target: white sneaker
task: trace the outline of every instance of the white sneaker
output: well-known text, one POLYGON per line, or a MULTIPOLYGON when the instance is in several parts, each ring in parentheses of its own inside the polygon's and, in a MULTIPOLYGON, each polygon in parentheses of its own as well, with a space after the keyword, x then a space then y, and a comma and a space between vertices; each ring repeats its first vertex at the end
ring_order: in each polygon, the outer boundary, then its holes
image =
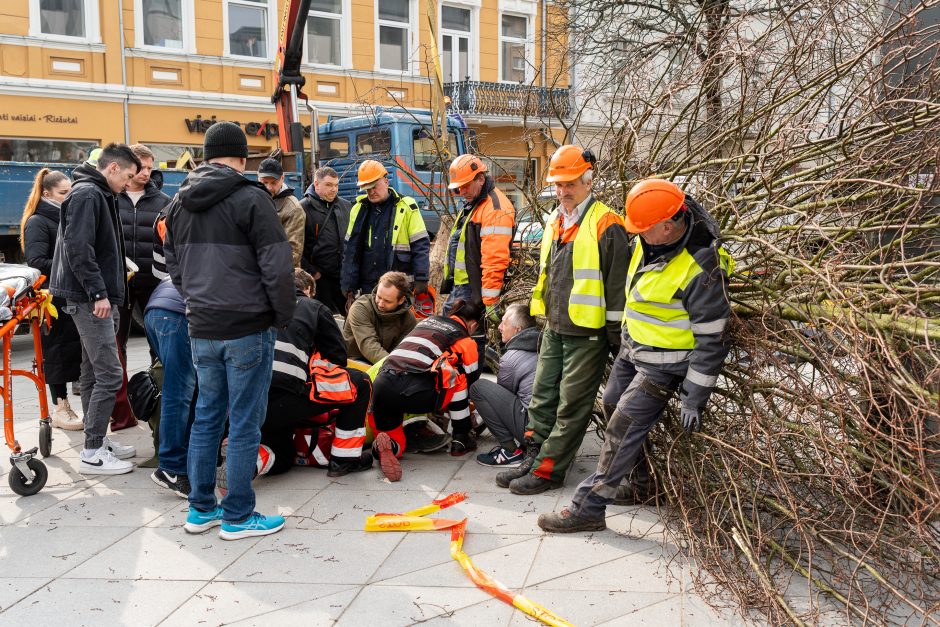
POLYGON ((105 436, 102 444, 102 448, 109 450, 116 458, 121 460, 131 458, 136 455, 136 450, 134 446, 125 446, 105 436))
POLYGON ((60 399, 56 405, 51 417, 51 423, 54 427, 66 430, 80 431, 84 429, 83 420, 72 411, 67 399, 60 399))
POLYGON ((82 474, 97 475, 112 475, 125 474, 130 472, 135 468, 133 463, 117 459, 112 452, 103 447, 95 451, 92 456, 86 458, 84 450, 80 455, 80 466, 79 471, 82 474))

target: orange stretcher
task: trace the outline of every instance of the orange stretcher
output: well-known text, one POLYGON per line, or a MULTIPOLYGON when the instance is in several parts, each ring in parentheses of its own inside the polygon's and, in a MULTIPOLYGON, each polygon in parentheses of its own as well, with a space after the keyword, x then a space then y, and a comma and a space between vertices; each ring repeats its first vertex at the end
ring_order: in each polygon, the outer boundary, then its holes
POLYGON ((37 458, 37 450, 45 457, 51 455, 52 431, 46 391, 39 326, 52 322, 47 317, 56 315, 49 292, 39 288, 47 278, 36 270, 24 265, 0 264, 0 334, 3 346, 3 376, 1 391, 4 413, 3 420, 6 445, 11 450, 10 461, 12 467, 8 477, 9 486, 17 495, 28 496, 36 494, 45 486, 48 474, 45 464, 37 458), (25 451, 14 436, 13 409, 13 376, 22 376, 31 380, 36 385, 39 401, 40 416, 39 423, 39 446, 25 451), (18 325, 28 319, 33 338, 34 358, 31 370, 13 369, 11 362, 11 350, 12 338, 18 325))

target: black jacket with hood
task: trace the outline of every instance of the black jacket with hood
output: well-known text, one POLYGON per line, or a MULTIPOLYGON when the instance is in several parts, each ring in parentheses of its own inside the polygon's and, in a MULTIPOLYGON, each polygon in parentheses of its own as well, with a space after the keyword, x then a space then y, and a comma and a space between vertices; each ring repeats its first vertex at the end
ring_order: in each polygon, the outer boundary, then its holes
POLYGON ((261 184, 249 180, 236 170, 220 164, 205 163, 189 174, 167 210, 164 250, 167 270, 186 302, 190 333, 193 338, 220 339, 236 339, 274 326, 281 328, 289 323, 295 308, 293 269, 290 246, 276 214, 270 194, 261 184))
POLYGON ((311 184, 301 202, 306 218, 304 244, 300 267, 314 276, 319 272, 323 276, 339 280, 341 273, 345 242, 350 217, 351 203, 338 196, 330 203, 319 197, 311 184))
POLYGON ((144 190, 144 194, 135 205, 126 191, 116 196, 120 213, 127 256, 138 265, 139 270, 132 280, 134 284, 143 287, 155 288, 159 281, 152 273, 154 241, 154 223, 161 210, 171 201, 170 197, 162 192, 163 178, 159 171, 154 171, 144 190))
POLYGON ((287 327, 279 330, 275 350, 271 387, 282 389, 298 395, 309 396, 309 363, 312 352, 318 351, 321 357, 340 367, 347 367, 347 355, 346 344, 330 309, 321 303, 298 292, 296 296, 297 304, 293 317, 287 327))
POLYGON ((73 188, 62 204, 58 232, 50 280, 50 289, 53 294, 77 302, 92 302, 105 298, 115 305, 123 305, 126 291, 126 276, 124 242, 115 197, 104 175, 86 162, 73 170, 73 188))

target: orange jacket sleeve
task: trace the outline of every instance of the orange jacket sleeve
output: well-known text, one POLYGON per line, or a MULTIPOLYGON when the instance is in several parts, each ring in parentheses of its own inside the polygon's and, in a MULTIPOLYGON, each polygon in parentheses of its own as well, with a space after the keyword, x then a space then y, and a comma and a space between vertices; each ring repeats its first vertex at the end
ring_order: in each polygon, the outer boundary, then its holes
POLYGON ((482 288, 481 294, 484 305, 489 306, 496 304, 502 291, 505 274, 510 264, 510 250, 515 222, 514 208, 510 200, 497 188, 491 193, 496 196, 498 208, 491 197, 482 202, 478 209, 481 239, 482 288))

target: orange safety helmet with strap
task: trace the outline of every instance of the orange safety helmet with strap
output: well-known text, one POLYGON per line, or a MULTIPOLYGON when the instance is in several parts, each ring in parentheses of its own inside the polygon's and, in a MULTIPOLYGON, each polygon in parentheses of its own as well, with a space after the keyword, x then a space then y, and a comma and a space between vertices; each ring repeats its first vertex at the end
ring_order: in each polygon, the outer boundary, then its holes
POLYGON ((416 293, 414 296, 414 303, 411 309, 417 320, 421 320, 429 317, 435 315, 437 302, 437 293, 434 287, 429 285, 427 291, 423 293, 416 293))
POLYGON ((625 226, 627 231, 631 233, 642 233, 659 223, 669 219, 681 210, 685 211, 685 194, 678 186, 671 182, 661 179, 646 179, 635 185, 628 194, 625 203, 625 226))
POLYGON ((358 177, 357 184, 360 188, 374 183, 380 179, 388 175, 388 171, 383 164, 375 160, 366 160, 361 163, 358 170, 358 177))
POLYGON ((488 168, 479 157, 469 154, 465 154, 457 157, 451 164, 449 169, 450 181, 447 189, 456 190, 474 180, 478 174, 487 172, 488 168))
POLYGON ((336 365, 322 358, 319 351, 314 351, 310 357, 309 368, 311 381, 310 392, 310 401, 326 404, 346 404, 354 402, 357 396, 357 391, 346 369, 336 365))
POLYGON ((550 159, 548 175, 546 179, 547 183, 566 182, 573 181, 581 176, 588 170, 593 168, 596 158, 591 150, 574 145, 563 145, 556 150, 550 159))

